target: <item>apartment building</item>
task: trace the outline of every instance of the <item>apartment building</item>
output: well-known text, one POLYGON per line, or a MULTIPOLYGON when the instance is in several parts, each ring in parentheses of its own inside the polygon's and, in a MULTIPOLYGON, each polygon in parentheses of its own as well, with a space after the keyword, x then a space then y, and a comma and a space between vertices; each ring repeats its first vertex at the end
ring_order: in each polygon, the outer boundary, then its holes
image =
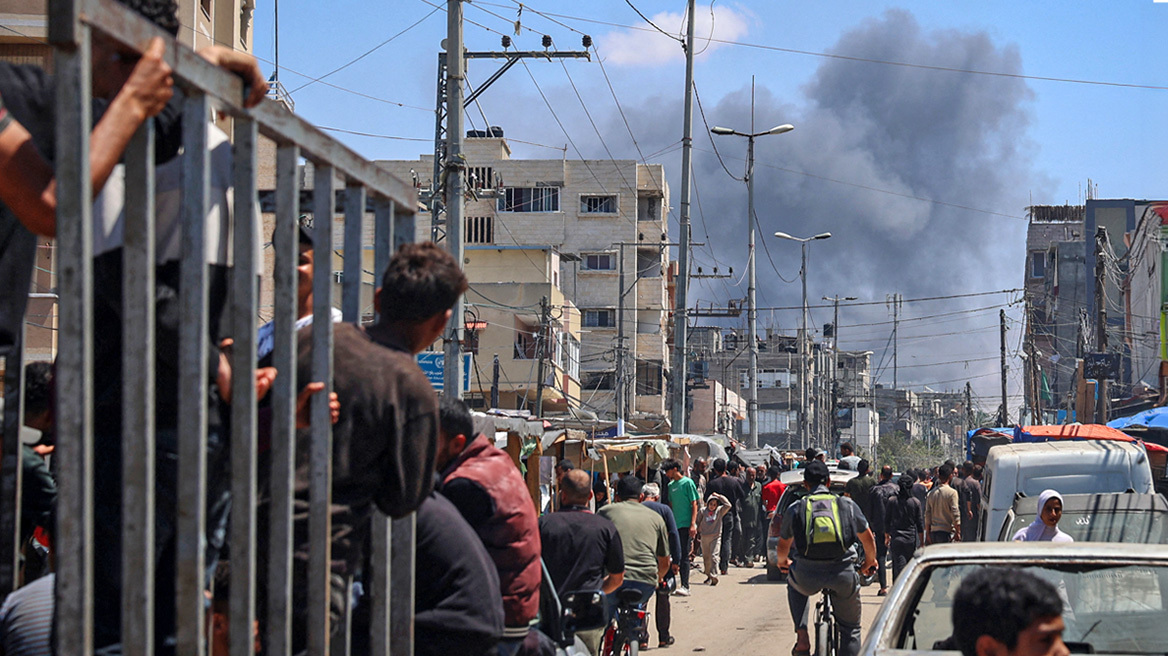
MULTIPOLYGON (((1090 280, 1084 257, 1084 207, 1080 205, 1034 206, 1028 208, 1029 223, 1027 231, 1024 295, 1029 332, 1040 376, 1045 376, 1051 393, 1048 399, 1039 402, 1046 408, 1064 407, 1073 389, 1075 358, 1080 357, 1080 323, 1085 312, 1090 280)), ((1027 407, 1034 407, 1034 387, 1028 384, 1025 388, 1027 407)))
MULTIPOLYGON (((624 414, 634 427, 646 430, 668 429, 667 374, 670 359, 667 330, 669 315, 666 273, 668 258, 668 190, 662 165, 623 160, 514 159, 502 129, 469 132, 463 146, 468 172, 464 241, 468 248, 530 246, 555 249, 560 261, 557 279, 552 282, 580 312, 580 395, 569 401, 606 419, 617 416, 617 388, 624 389, 624 414)), ((430 189, 434 157, 428 153, 417 160, 379 161, 379 166, 404 179, 414 179, 420 191, 430 189)), ((428 213, 417 214, 417 239, 431 239, 434 221, 428 213)), ((472 283, 511 282, 519 273, 517 269, 492 272, 493 279, 472 279, 472 283)), ((532 267, 521 260, 518 267, 532 267)))
POLYGON ((560 274, 560 254, 549 246, 475 245, 466 247, 465 273, 472 282, 466 297, 466 308, 469 315, 467 340, 472 362, 466 399, 473 408, 530 409, 539 416, 568 414, 571 400, 580 398, 580 312, 556 284, 560 274), (541 359, 543 370, 542 408, 535 405, 539 395, 541 359), (491 404, 493 389, 499 403, 491 404))

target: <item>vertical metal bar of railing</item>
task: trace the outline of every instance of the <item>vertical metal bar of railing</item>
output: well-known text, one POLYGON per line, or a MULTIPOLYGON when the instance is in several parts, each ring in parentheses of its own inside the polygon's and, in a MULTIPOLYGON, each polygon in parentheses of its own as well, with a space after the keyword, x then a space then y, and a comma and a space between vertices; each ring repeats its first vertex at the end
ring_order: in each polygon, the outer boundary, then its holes
POLYGON ((50 40, 55 47, 56 94, 55 169, 58 190, 56 215, 63 218, 57 225, 59 310, 59 342, 56 385, 56 414, 58 485, 57 525, 55 539, 57 573, 55 595, 55 617, 56 653, 61 656, 89 656, 93 651, 93 522, 92 499, 93 469, 93 373, 92 266, 93 236, 89 152, 91 117, 90 29, 80 21, 80 9, 74 0, 49 0, 50 40))
MULTIPOLYGON (((396 520, 391 523, 390 586, 390 651, 396 656, 411 656, 414 652, 414 622, 415 571, 416 513, 396 520)), ((412 242, 415 235, 414 215, 410 213, 397 214, 395 208, 390 208, 391 242, 395 249, 402 244, 412 242)))
POLYGON ((232 373, 231 487, 232 503, 230 534, 231 569, 230 594, 230 653, 234 656, 251 656, 254 652, 256 549, 255 541, 257 452, 256 365, 256 309, 257 305, 256 216, 257 199, 256 176, 257 126, 253 118, 235 117, 234 123, 233 168, 234 202, 233 252, 231 301, 233 344, 231 363, 232 373))
MULTIPOLYGON (((372 518, 371 555, 372 571, 367 589, 371 593, 370 652, 372 656, 390 656, 390 552, 391 531, 389 518, 379 511, 375 511, 372 518)), ((382 198, 374 198, 374 294, 380 287, 381 279, 389 261, 391 244, 393 240, 392 203, 382 198)))
POLYGON ((125 158, 126 189, 124 202, 122 291, 124 325, 122 337, 123 392, 122 401, 122 567, 121 624, 123 653, 127 656, 148 656, 153 654, 154 636, 155 528, 154 523, 155 493, 155 247, 154 122, 149 120, 140 126, 126 149, 125 158))
POLYGON ((4 411, 0 426, 2 437, 0 444, 0 596, 4 596, 18 587, 20 577, 22 466, 23 449, 20 434, 23 423, 23 351, 24 331, 22 323, 16 334, 16 339, 5 359, 4 394, 4 411))
MULTIPOLYGON (((362 242, 366 196, 364 186, 351 181, 346 184, 343 243, 344 249, 342 283, 342 316, 344 321, 359 324, 361 319, 361 307, 360 303, 362 282, 363 256, 362 242)), ((348 656, 351 649, 352 635, 352 582, 350 578, 346 583, 344 610, 337 641, 333 642, 331 646, 332 656, 348 656)))
POLYGON ((270 491, 267 563, 267 652, 276 656, 290 656, 292 652, 292 598, 293 509, 296 442, 294 412, 298 386, 296 336, 294 329, 297 311, 297 266, 299 255, 299 189, 297 184, 300 150, 295 144, 283 144, 277 150, 275 231, 274 238, 274 338, 273 363, 279 373, 272 391, 272 428, 270 444, 270 491))
POLYGON ((183 656, 203 656, 205 649, 205 566, 207 442, 209 361, 208 293, 205 224, 209 202, 210 175, 208 137, 210 107, 206 94, 190 89, 184 103, 182 186, 182 258, 180 264, 180 289, 178 437, 178 489, 176 553, 176 626, 177 652, 183 656))
POLYGON ((323 656, 329 653, 330 623, 331 549, 332 439, 329 403, 329 394, 332 390, 332 349, 333 327, 331 319, 332 295, 332 228, 335 211, 334 180, 335 171, 333 165, 318 161, 315 165, 313 204, 314 236, 314 273, 313 284, 314 314, 312 336, 312 381, 325 383, 324 390, 314 395, 310 402, 311 440, 309 459, 309 536, 310 544, 307 587, 308 595, 307 632, 309 653, 323 656))
POLYGON ((363 252, 362 243, 366 195, 364 186, 351 182, 346 185, 345 209, 343 279, 342 292, 342 311, 344 321, 360 324, 362 314, 360 302, 363 276, 363 252))
POLYGON ((392 521, 391 545, 390 586, 391 639, 390 646, 392 654, 410 656, 414 653, 414 617, 416 513, 392 521))

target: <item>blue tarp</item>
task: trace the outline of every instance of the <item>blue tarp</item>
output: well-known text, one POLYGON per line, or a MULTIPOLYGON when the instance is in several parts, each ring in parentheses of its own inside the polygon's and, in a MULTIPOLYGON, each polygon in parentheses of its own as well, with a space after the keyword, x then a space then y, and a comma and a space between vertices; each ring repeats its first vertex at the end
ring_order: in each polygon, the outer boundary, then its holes
POLYGON ((1141 412, 1129 417, 1125 417, 1113 420, 1107 424, 1110 427, 1122 430, 1128 427, 1132 427, 1139 426, 1153 428, 1163 428, 1168 429, 1168 408, 1164 407, 1159 407, 1141 412))

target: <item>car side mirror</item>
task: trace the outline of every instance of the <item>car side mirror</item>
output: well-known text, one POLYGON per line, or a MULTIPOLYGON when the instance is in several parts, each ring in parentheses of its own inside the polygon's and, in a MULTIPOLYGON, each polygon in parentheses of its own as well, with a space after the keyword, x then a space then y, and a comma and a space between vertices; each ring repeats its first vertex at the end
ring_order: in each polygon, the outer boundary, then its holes
POLYGON ((563 624, 566 633, 573 633, 601 628, 606 625, 605 596, 601 591, 593 590, 591 591, 576 591, 565 594, 563 598, 563 624))

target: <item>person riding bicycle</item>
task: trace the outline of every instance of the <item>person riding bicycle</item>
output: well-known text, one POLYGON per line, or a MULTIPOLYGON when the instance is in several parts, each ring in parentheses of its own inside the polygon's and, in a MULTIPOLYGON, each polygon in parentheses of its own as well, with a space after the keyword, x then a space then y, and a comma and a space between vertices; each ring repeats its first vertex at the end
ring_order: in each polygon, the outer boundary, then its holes
POLYGON ((779 570, 788 571, 788 602, 796 628, 797 638, 793 656, 806 656, 811 652, 807 628, 808 597, 824 591, 831 593, 834 600, 832 607, 840 637, 839 656, 854 656, 859 653, 861 644, 861 619, 860 580, 855 567, 858 558, 857 541, 864 546, 863 574, 870 575, 877 568, 874 536, 862 512, 850 498, 836 496, 829 491, 829 473, 825 463, 812 460, 804 469, 804 484, 810 493, 789 506, 783 514, 778 549, 779 570), (790 558, 792 541, 795 546, 795 563, 790 558))

